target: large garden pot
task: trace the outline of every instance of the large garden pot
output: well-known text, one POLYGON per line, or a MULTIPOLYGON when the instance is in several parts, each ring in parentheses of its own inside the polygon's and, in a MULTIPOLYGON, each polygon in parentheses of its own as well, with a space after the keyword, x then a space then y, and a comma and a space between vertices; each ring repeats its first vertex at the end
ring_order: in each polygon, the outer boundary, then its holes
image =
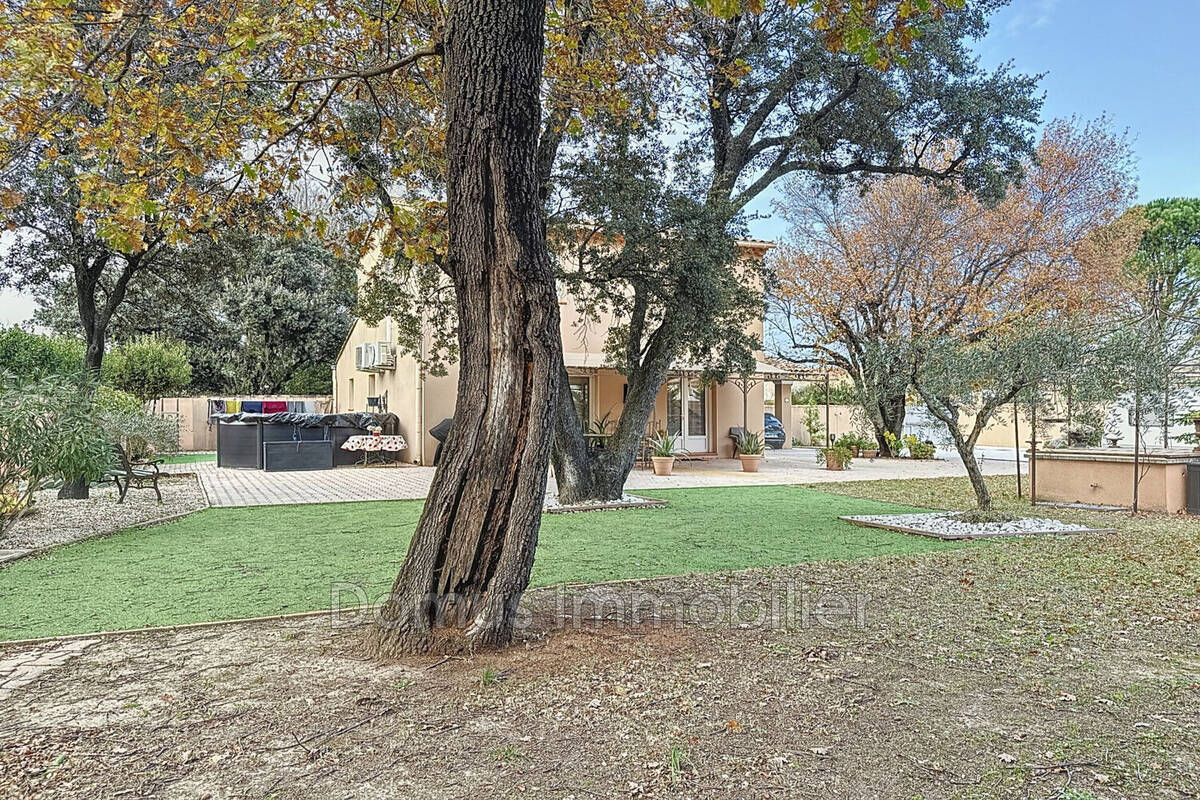
POLYGON ((878 457, 879 453, 879 449, 873 449, 869 450, 862 450, 860 454, 863 458, 873 459, 878 457))
POLYGON ((760 454, 751 455, 747 454, 739 454, 738 458, 741 462, 743 471, 755 473, 759 471, 759 466, 763 456, 760 454))
POLYGON ((845 465, 840 454, 835 449, 829 449, 824 451, 825 459, 825 465, 827 470, 841 471, 845 469, 845 465))
POLYGON ((658 476, 670 476, 672 473, 674 457, 652 457, 654 474, 658 476))

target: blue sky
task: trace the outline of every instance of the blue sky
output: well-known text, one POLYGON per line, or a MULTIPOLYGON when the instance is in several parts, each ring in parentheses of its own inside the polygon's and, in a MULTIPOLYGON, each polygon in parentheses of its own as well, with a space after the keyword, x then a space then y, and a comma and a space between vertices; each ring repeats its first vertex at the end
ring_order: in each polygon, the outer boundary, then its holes
MULTIPOLYGON (((1140 201, 1169 196, 1199 196, 1200 188, 1200 72, 1195 63, 1200 27, 1200 0, 1016 0, 993 17, 990 34, 976 46, 982 62, 988 68, 1010 60, 1023 73, 1046 73, 1041 85, 1046 94, 1044 118, 1079 116, 1088 120, 1107 113, 1116 127, 1129 129, 1137 156, 1140 201)), ((0 291, 0 325, 24 320, 33 311, 30 300, 0 291)), ((775 218, 752 221, 752 235, 776 240, 786 234, 783 224, 775 218)), ((761 213, 770 210, 770 197, 764 197, 751 209, 761 213)))
POLYGON ((1047 72, 1041 84, 1047 94, 1043 118, 1078 116, 1092 119, 1107 111, 1116 126, 1130 129, 1138 159, 1139 199, 1145 201, 1167 196, 1195 196, 1200 194, 1200 83, 1195 59, 1200 28, 1200 0, 1017 0, 993 18, 991 33, 976 47, 984 64, 991 67, 1010 59, 1022 72, 1047 72))
MULTIPOLYGON (((1107 113, 1116 129, 1128 129, 1137 159, 1139 202, 1163 197, 1200 195, 1200 73, 1194 60, 1200 47, 1200 0, 1014 0, 991 18, 990 34, 975 46, 983 65, 990 68, 1011 60, 1018 71, 1032 74, 1045 73, 1040 85, 1046 94, 1043 119, 1078 117, 1091 120, 1107 113)), ((760 238, 779 239, 787 233, 784 225, 776 218, 751 221, 751 233, 760 238)), ((752 208, 760 214, 771 210, 769 198, 763 198, 752 208)))

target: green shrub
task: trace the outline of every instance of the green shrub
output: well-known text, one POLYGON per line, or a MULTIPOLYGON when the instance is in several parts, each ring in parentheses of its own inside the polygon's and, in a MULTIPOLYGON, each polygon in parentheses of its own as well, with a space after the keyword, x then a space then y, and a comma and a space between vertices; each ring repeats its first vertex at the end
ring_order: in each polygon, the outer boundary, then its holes
POLYGON ((915 459, 928 459, 933 457, 936 452, 936 447, 929 443, 922 441, 916 435, 908 434, 903 437, 903 443, 908 452, 908 457, 915 459))
POLYGON ((840 436, 834 443, 834 447, 841 447, 853 451, 857 449, 862 450, 871 450, 876 448, 876 443, 872 440, 864 436, 854 433, 847 433, 840 436))
POLYGON ((805 410, 802 424, 809 436, 809 443, 813 446, 821 446, 824 442, 824 427, 821 421, 818 409, 814 406, 808 406, 805 410))
POLYGON ((0 483, 0 536, 27 511, 35 492, 65 478, 100 479, 112 465, 113 450, 97 419, 92 401, 93 388, 82 374, 69 378, 54 376, 34 381, 23 380, 10 374, 0 374, 0 483))
POLYGON ((138 398, 129 393, 103 385, 96 387, 95 402, 96 407, 99 412, 136 413, 143 409, 143 404, 138 398))
POLYGON ((179 448, 179 423, 177 418, 159 416, 145 411, 139 407, 133 411, 104 411, 99 414, 100 423, 110 442, 120 445, 131 460, 149 460, 152 456, 176 452, 179 448))
POLYGON ((818 449, 817 454, 817 462, 821 464, 825 464, 832 458, 840 462, 844 468, 848 468, 851 464, 854 456, 853 450, 844 446, 835 445, 834 447, 818 449))
MULTIPOLYGON (((792 405, 809 406, 823 405, 826 401, 824 383, 811 383, 800 387, 794 387, 792 393, 792 405)), ((858 395, 854 383, 844 382, 830 384, 829 403, 835 405, 858 405, 858 395)))
POLYGON ((18 380, 35 380, 52 375, 72 375, 82 371, 85 347, 82 341, 70 338, 45 336, 26 331, 16 326, 0 329, 0 372, 8 372, 18 380))
POLYGON ((154 336, 141 336, 113 349, 105 358, 103 371, 103 383, 132 395, 141 401, 146 402, 173 395, 185 390, 191 381, 191 367, 188 361, 186 347, 181 343, 154 336))

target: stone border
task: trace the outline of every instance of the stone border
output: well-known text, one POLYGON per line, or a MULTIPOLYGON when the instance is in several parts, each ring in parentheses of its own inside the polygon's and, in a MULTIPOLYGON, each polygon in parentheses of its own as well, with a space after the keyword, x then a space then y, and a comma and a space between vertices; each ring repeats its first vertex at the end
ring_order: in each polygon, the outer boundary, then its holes
POLYGON ((839 520, 861 527, 886 530, 946 541, 966 541, 973 540, 1072 535, 1094 533, 1113 534, 1117 533, 1117 529, 1097 529, 1057 530, 985 533, 959 535, 938 533, 931 531, 893 524, 856 519, 851 516, 838 516, 839 520))
POLYGON ((590 504, 544 507, 542 513, 551 514, 560 514, 583 513, 595 511, 604 511, 649 509, 667 507, 668 501, 651 498, 640 498, 640 502, 628 503, 615 502, 602 504, 590 504))
POLYGON ((27 556, 32 551, 25 549, 9 548, 11 549, 0 549, 0 565, 10 562, 18 560, 27 556))
MULTIPOLYGON (((320 609, 311 611, 224 620, 216 620, 108 631, 90 632, 22 639, 0 640, 0 653, 10 646, 26 646, 78 640, 98 640, 134 634, 157 633, 210 628, 239 624, 249 624, 296 620, 334 614, 351 615, 362 613, 357 609, 347 609, 339 611, 332 609, 320 609)), ((525 595, 539 593, 562 587, 573 588, 662 582, 699 575, 717 576, 747 572, 764 568, 760 567, 750 567, 743 569, 704 573, 690 572, 656 576, 613 579, 597 581, 569 581, 527 589, 525 595)))
POLYGON ((0 701, 5 700, 18 690, 34 682, 52 670, 65 665, 69 660, 78 655, 98 641, 96 638, 79 638, 62 644, 58 649, 47 652, 33 652, 17 653, 5 659, 0 659, 0 701))
POLYGON ((257 617, 207 621, 108 631, 104 631, 10 640, 0 640, 0 651, 9 647, 36 645, 57 642, 67 642, 77 640, 104 639, 132 634, 159 633, 217 627, 246 623, 258 623, 307 618, 324 615, 332 615, 336 613, 332 608, 314 611, 257 617))

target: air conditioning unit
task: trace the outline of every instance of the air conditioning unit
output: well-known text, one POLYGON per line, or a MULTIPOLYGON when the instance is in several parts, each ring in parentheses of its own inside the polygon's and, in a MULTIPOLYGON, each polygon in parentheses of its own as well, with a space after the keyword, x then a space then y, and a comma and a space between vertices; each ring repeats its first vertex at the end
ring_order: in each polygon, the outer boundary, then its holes
POLYGON ((395 369, 397 356, 395 346, 389 342, 379 342, 375 344, 375 367, 379 369, 395 369))
POLYGON ((355 347, 355 359, 356 369, 370 372, 377 371, 381 368, 378 363, 378 351, 376 343, 366 343, 355 347))

